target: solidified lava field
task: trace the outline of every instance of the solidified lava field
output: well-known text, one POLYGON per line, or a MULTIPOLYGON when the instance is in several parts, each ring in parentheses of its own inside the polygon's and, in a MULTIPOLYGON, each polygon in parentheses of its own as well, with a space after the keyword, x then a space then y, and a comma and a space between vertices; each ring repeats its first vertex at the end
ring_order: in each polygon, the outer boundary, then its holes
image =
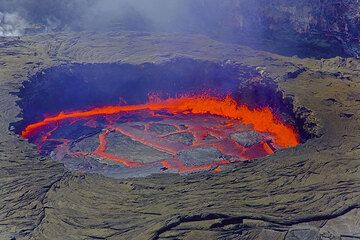
POLYGON ((220 239, 328 239, 355 238, 359 236, 360 170, 359 106, 360 102, 359 60, 341 58, 316 60, 280 56, 240 46, 216 42, 201 35, 129 33, 57 33, 5 39, 0 52, 1 99, 0 150, 0 236, 4 239, 220 239), (253 122, 229 114, 241 109, 262 112, 268 108, 272 114, 270 123, 291 129, 295 125, 299 143, 296 147, 280 141, 276 132, 261 128, 253 122), (200 98, 221 103, 215 112, 208 111, 215 104, 201 104, 203 111, 191 112, 192 107, 175 109, 167 103, 200 98), (117 110, 109 114, 89 114, 94 110, 103 111, 113 106, 117 110), (225 106, 231 106, 232 111, 220 111, 225 106), (128 162, 135 163, 136 167, 124 166, 128 162))

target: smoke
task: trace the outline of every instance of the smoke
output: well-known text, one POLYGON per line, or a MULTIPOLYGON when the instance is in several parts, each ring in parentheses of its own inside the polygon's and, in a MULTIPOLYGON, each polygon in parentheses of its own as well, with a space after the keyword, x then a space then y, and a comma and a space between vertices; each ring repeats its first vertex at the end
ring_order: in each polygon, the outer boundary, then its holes
POLYGON ((4 36, 43 32, 64 31, 123 31, 172 32, 204 34, 214 39, 222 41, 242 44, 258 49, 289 55, 327 57, 332 57, 336 55, 352 55, 360 51, 358 45, 360 19, 356 16, 360 14, 360 1, 346 0, 341 1, 335 0, 213 0, 0 0, 0 12, 9 14, 1 14, 0 35, 4 36), (327 33, 325 38, 323 32, 327 33))
POLYGON ((28 25, 28 23, 21 17, 16 13, 6 13, 0 12, 0 36, 6 37, 11 36, 19 36, 23 34, 28 25))
MULTIPOLYGON (((22 28, 20 32, 25 30, 25 33, 32 33, 67 30, 81 30, 74 27, 81 21, 82 17, 94 3, 91 3, 99 0, 75 0, 77 1, 69 0, 0 0, 0 12, 16 13, 17 19, 22 19, 22 22, 27 22, 28 29, 22 28)), ((24 25, 18 24, 22 26, 24 25)))
MULTIPOLYGON (((218 35, 223 34, 222 30, 227 28, 240 26, 239 19, 235 19, 234 15, 240 15, 243 10, 257 14, 258 1, 248 0, 231 0, 223 1, 201 0, 103 0, 101 1, 93 1, 84 12, 79 20, 80 26, 85 29, 92 28, 99 30, 109 29, 157 31, 170 32, 186 32, 207 33, 211 32, 218 35)), ((248 14, 250 20, 252 15, 248 14)))
MULTIPOLYGON (((233 18, 234 14, 244 2, 246 3, 240 9, 247 9, 251 6, 257 6, 257 1, 247 0, 231 0, 223 1, 201 0, 75 0, 0 0, 0 12, 16 12, 32 26, 38 26, 37 30, 46 31, 54 31, 68 30, 75 31, 84 30, 107 31, 130 30, 153 31, 178 32, 187 32, 206 33, 211 32, 218 35, 223 34, 223 28, 235 27, 239 20, 233 18)), ((247 12, 254 12, 257 8, 252 8, 247 12)))

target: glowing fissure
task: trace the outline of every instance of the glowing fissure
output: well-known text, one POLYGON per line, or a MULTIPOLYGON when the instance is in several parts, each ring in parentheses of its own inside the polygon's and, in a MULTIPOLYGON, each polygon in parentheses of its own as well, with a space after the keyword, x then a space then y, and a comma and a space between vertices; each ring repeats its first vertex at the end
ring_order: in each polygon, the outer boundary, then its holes
POLYGON ((221 98, 207 96, 187 97, 182 97, 163 100, 153 98, 147 103, 137 105, 115 106, 108 106, 90 109, 84 111, 62 112, 55 116, 45 118, 41 121, 28 125, 22 132, 22 136, 35 143, 40 151, 50 143, 56 142, 61 144, 54 149, 55 155, 59 156, 86 157, 93 157, 120 163, 127 168, 138 168, 159 165, 166 169, 182 173, 204 170, 215 168, 215 172, 222 171, 218 166, 265 156, 273 153, 278 149, 296 146, 299 142, 298 134, 293 127, 283 123, 271 112, 270 108, 251 109, 245 105, 239 105, 231 97, 221 98), (139 143, 170 155, 170 158, 151 163, 145 163, 121 156, 121 152, 109 153, 108 149, 109 145, 108 138, 110 133, 115 133, 127 137, 139 143), (99 145, 92 151, 88 152, 74 151, 71 146, 71 140, 61 137, 54 137, 61 127, 73 124, 80 124, 89 128, 104 129, 98 136, 99 145), (200 164, 183 162, 179 156, 180 152, 203 147, 217 149, 226 157, 214 159, 210 162, 200 164), (254 130, 262 135, 260 142, 248 147, 241 145, 231 138, 233 132, 244 132, 242 131, 254 130), (162 123, 171 126, 175 129, 167 133, 157 134, 151 131, 151 124, 158 123, 147 119, 151 117, 160 118, 162 123), (191 145, 169 139, 172 135, 189 133, 194 137, 191 145), (144 119, 143 130, 135 129, 131 118, 126 121, 118 121, 131 114, 144 119), (206 139, 212 135, 212 139, 206 139))

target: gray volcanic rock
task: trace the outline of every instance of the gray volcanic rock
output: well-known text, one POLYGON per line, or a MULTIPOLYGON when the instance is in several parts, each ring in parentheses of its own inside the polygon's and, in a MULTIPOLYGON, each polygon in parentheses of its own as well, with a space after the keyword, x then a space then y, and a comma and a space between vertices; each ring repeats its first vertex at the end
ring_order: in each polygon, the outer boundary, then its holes
POLYGON ((285 240, 320 240, 320 236, 319 231, 318 231, 314 229, 293 229, 288 232, 285 238, 285 240))
POLYGON ((245 132, 240 132, 232 134, 231 135, 232 139, 233 139, 238 143, 243 146, 248 147, 252 146, 258 143, 263 139, 261 137, 257 132, 253 131, 243 131, 245 132))
POLYGON ((183 143, 187 145, 191 145, 192 144, 194 140, 194 136, 190 133, 175 133, 177 134, 173 134, 166 137, 168 139, 176 141, 183 143))
POLYGON ((163 159, 167 159, 171 156, 169 154, 160 151, 135 141, 128 137, 118 133, 110 133, 108 136, 108 140, 109 146, 107 147, 107 151, 115 155, 118 153, 124 153, 124 157, 143 163, 148 163, 158 161, 163 159))
POLYGON ((342 236, 349 236, 347 237, 351 239, 351 237, 358 238, 360 237, 360 228, 358 227, 360 220, 360 213, 359 209, 355 209, 344 215, 334 219, 328 220, 321 229, 320 232, 323 236, 327 236, 331 239, 332 238, 334 239, 339 238, 342 236))
MULTIPOLYGON (((296 55, 302 57, 307 57, 326 58, 338 56, 347 56, 360 57, 360 1, 346 0, 341 1, 335 0, 322 1, 316 0, 302 0, 298 1, 288 0, 231 0, 229 1, 216 2, 206 1, 192 1, 192 6, 188 8, 191 13, 206 11, 210 14, 200 14, 197 21, 207 26, 212 26, 205 28, 197 27, 194 31, 204 33, 214 38, 243 44, 256 48, 287 55, 296 55)), ((195 27, 200 23, 194 23, 195 27)))
POLYGON ((25 2, 21 0, 3 0, 0 4, 0 12, 19 13, 18 21, 25 17, 26 23, 19 24, 18 30, 22 32, 26 27, 28 33, 65 30, 110 31, 122 31, 126 30, 155 32, 176 32, 204 34, 215 39, 243 44, 258 49, 284 54, 290 56, 325 58, 339 56, 347 56, 360 57, 360 2, 356 0, 233 0, 222 1, 202 0, 157 0, 150 5, 145 1, 138 1, 124 0, 120 1, 104 0, 54 0, 50 3, 45 0, 29 0, 25 2), (155 6, 162 6, 161 11, 155 6))
MULTIPOLYGON (((360 205, 360 94, 360 60, 339 58, 324 60, 290 58, 253 50, 243 46, 220 43, 201 36, 125 32, 104 34, 82 33, 52 34, 6 39, 0 51, 0 108, 3 112, 0 116, 0 239, 167 239, 261 239, 268 235, 285 239, 284 233, 298 229, 318 229, 324 240, 327 236, 325 230, 336 236, 343 234, 335 220, 343 216, 350 229, 360 229, 357 217, 351 214, 360 205), (187 175, 169 174, 157 174, 143 178, 115 179, 92 173, 70 172, 61 163, 39 155, 34 146, 8 130, 9 124, 18 121, 21 110, 15 102, 19 99, 12 93, 18 91, 28 76, 53 66, 74 62, 81 63, 116 63, 121 62, 133 64, 169 62, 184 57, 206 61, 261 67, 266 75, 273 79, 284 98, 291 102, 294 113, 306 131, 316 137, 305 142, 295 148, 285 149, 263 159, 223 167, 221 173, 201 172, 187 175), (287 74, 301 68, 306 68, 304 72, 287 81, 287 74), (344 113, 353 115, 344 118, 344 113)), ((356 237, 357 231, 347 231, 350 237, 356 237)))
POLYGON ((202 164, 208 164, 214 161, 219 161, 223 159, 222 153, 218 150, 214 148, 208 147, 199 147, 197 148, 191 148, 183 151, 178 154, 179 158, 187 165, 202 164))
POLYGON ((171 125, 159 123, 154 123, 150 125, 149 130, 158 133, 156 134, 161 134, 170 133, 176 131, 177 129, 176 127, 171 125))

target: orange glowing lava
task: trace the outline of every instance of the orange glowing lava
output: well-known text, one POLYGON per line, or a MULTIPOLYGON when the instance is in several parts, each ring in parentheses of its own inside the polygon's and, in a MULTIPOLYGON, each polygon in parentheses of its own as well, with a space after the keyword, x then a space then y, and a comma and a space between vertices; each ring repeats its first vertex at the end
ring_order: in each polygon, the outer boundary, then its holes
POLYGON ((182 97, 163 100, 156 99, 144 104, 120 106, 108 106, 82 111, 76 111, 67 113, 62 112, 55 116, 45 118, 41 121, 28 125, 21 133, 22 137, 27 138, 31 137, 37 130, 45 126, 68 119, 85 118, 100 115, 109 115, 123 113, 148 109, 152 111, 165 110, 173 114, 209 114, 237 120, 244 124, 252 124, 255 131, 262 132, 266 132, 272 135, 275 143, 282 147, 294 147, 299 144, 299 138, 294 128, 281 122, 271 111, 268 107, 257 109, 251 109, 245 105, 238 105, 235 100, 228 96, 224 99, 208 96, 186 97, 182 97))
MULTIPOLYGON (((152 98, 149 102, 137 105, 113 106, 108 106, 90 109, 85 111, 62 112, 55 116, 45 118, 41 121, 28 125, 21 134, 24 138, 28 138, 36 144, 40 152, 50 144, 55 144, 54 154, 60 159, 67 155, 76 158, 96 158, 119 163, 128 168, 156 167, 167 170, 183 173, 213 169, 216 174, 222 171, 219 166, 235 162, 250 160, 272 154, 278 149, 296 146, 299 142, 298 134, 293 127, 282 122, 271 112, 270 108, 251 109, 245 105, 239 105, 232 97, 221 98, 206 96, 191 97, 185 96, 177 98, 171 98, 164 100, 152 98), (140 162, 128 157, 124 157, 122 151, 113 153, 108 149, 114 145, 113 137, 108 135, 112 133, 127 137, 136 142, 166 154, 170 157, 152 162, 140 162), (92 151, 79 151, 72 148, 73 139, 61 136, 61 128, 75 124, 94 129, 101 129, 97 133, 98 143, 92 151), (224 155, 210 160, 199 159, 183 161, 178 154, 200 148, 214 149, 224 155), (243 145, 231 138, 235 132, 255 131, 259 133, 259 140, 249 146, 243 145), (151 130, 151 125, 160 122, 173 128, 165 133, 156 133, 151 130), (132 115, 140 117, 143 129, 134 128, 133 118, 125 121, 119 121, 124 117, 132 115), (180 134, 190 134, 193 138, 191 143, 180 142, 170 138, 180 134), (149 120, 148 117, 156 117, 161 120, 149 120), (109 141, 113 144, 109 147, 109 141)), ((119 144, 115 141, 115 146, 119 144)))

